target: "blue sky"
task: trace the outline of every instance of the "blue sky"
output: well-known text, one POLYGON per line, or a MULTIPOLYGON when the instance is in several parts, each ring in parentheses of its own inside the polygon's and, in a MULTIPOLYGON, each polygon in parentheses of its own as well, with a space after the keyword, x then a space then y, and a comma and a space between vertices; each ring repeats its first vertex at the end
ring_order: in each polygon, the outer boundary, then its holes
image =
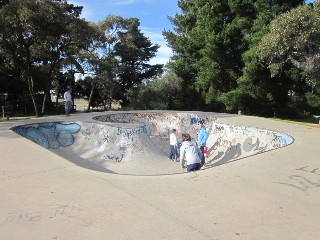
MULTIPOLYGON (((107 15, 118 15, 125 18, 134 17, 138 18, 140 21, 140 28, 144 35, 150 39, 153 44, 158 44, 161 46, 158 50, 157 56, 150 62, 153 64, 157 63, 164 64, 167 62, 172 54, 171 50, 167 45, 162 33, 163 29, 172 30, 172 25, 166 16, 173 16, 180 11, 177 5, 177 0, 68 0, 68 2, 77 5, 84 6, 81 17, 86 19, 87 21, 96 22, 104 20, 107 15)), ((305 2, 314 2, 314 0, 308 0, 305 2)))
POLYGON ((180 12, 176 0, 89 0, 68 0, 68 2, 77 5, 84 6, 81 17, 86 19, 87 21, 98 22, 105 19, 106 16, 110 15, 118 15, 125 18, 134 17, 138 18, 140 21, 140 28, 144 35, 150 39, 153 44, 158 44, 161 46, 158 50, 157 57, 151 60, 151 64, 157 64, 155 63, 165 64, 169 59, 172 54, 171 50, 167 45, 162 33, 163 29, 172 30, 172 25, 166 16, 174 16, 176 12, 180 12))

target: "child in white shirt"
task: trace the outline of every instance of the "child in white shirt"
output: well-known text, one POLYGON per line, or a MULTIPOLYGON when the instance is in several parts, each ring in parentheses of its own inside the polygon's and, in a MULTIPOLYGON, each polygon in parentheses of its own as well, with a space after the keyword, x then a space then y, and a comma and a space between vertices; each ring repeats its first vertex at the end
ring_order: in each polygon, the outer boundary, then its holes
POLYGON ((170 152, 169 159, 173 161, 176 161, 177 156, 176 153, 177 144, 176 133, 176 129, 172 129, 172 133, 170 135, 170 152))

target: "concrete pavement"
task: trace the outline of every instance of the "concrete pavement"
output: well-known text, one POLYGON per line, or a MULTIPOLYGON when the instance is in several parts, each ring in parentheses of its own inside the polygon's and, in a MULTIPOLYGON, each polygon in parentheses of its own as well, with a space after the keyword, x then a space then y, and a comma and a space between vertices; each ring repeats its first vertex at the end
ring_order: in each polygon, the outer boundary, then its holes
POLYGON ((294 137, 294 143, 286 147, 245 158, 193 173, 149 176, 138 176, 114 174, 90 170, 77 165, 25 139, 9 130, 12 126, 40 122, 88 120, 97 114, 75 114, 68 118, 64 116, 47 117, 23 121, 0 122, 0 189, 1 193, 0 204, 0 239, 10 240, 31 239, 39 240, 48 239, 141 239, 211 239, 222 240, 243 239, 276 240, 280 239, 301 240, 314 240, 320 238, 320 234, 318 230, 320 206, 320 162, 319 157, 320 129, 309 126, 303 126, 248 116, 228 115, 219 115, 218 122, 227 124, 253 126, 286 133, 294 137))

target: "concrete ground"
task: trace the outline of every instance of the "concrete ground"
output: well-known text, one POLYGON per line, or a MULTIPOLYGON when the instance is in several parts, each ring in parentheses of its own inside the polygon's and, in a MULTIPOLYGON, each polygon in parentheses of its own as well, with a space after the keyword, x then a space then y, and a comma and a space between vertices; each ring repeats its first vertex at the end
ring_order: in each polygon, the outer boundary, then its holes
POLYGON ((94 114, 75 114, 68 118, 64 116, 48 117, 19 121, 0 122, 0 240, 11 240, 29 239, 36 240, 54 239, 61 240, 144 239, 148 240, 161 239, 173 239, 258 240, 277 240, 281 239, 300 240, 313 240, 320 239, 320 233, 317 228, 320 222, 320 160, 319 156, 320 128, 292 124, 248 116, 222 115, 218 118, 218 122, 229 124, 252 126, 288 133, 296 140, 292 145, 215 167, 192 173, 155 176, 135 176, 103 173, 82 168, 16 134, 9 129, 13 126, 30 123, 49 121, 89 120, 94 114))

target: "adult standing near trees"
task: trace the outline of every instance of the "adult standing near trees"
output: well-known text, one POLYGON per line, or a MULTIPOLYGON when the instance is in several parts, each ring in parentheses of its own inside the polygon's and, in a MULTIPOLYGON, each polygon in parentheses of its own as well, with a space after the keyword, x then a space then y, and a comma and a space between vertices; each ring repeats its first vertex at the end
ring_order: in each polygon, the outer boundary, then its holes
MULTIPOLYGON (((31 98, 34 112, 37 117, 41 116, 45 113, 49 103, 50 89, 52 86, 56 86, 61 83, 58 75, 65 69, 76 69, 76 71, 83 72, 82 59, 79 54, 83 54, 93 47, 99 31, 96 27, 80 17, 83 7, 70 4, 66 1, 40 0, 42 1, 28 0, 0 0, 0 57, 1 61, 0 74, 2 79, 2 72, 10 84, 16 85, 12 88, 8 88, 4 91, 14 92, 19 91, 22 97, 25 93, 24 86, 27 86, 26 91, 31 98), (42 104, 40 104, 38 93, 43 92, 42 104), (16 84, 16 79, 19 79, 19 85, 16 84), (11 64, 2 64, 7 62, 11 64)), ((2 90, 5 85, 0 80, 0 89, 2 90)), ((14 101, 19 100, 16 96, 14 101)))
POLYGON ((197 136, 197 145, 200 149, 202 153, 201 161, 201 165, 202 167, 205 163, 204 147, 206 146, 206 142, 208 138, 208 134, 204 125, 204 121, 203 120, 199 120, 197 126, 199 128, 197 136))
POLYGON ((67 89, 65 93, 64 92, 64 96, 65 108, 66 116, 70 116, 71 106, 72 97, 71 95, 72 89, 71 87, 67 87, 67 89))

